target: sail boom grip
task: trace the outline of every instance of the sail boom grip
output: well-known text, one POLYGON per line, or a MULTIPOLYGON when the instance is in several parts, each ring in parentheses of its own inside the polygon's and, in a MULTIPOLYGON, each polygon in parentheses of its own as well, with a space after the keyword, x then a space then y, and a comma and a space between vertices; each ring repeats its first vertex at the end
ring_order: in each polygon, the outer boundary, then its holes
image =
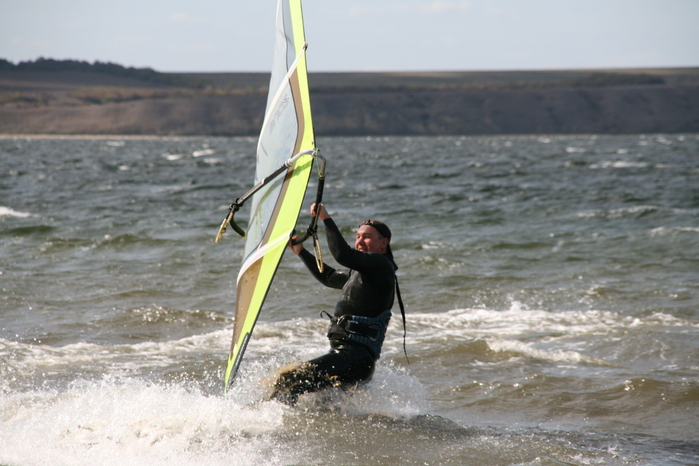
POLYGON ((236 199, 229 207, 229 213, 224 220, 216 237, 215 242, 219 242, 228 225, 231 225, 238 234, 242 237, 246 236, 245 231, 235 223, 233 218, 235 213, 242 207, 245 202, 257 192, 287 170, 302 156, 314 154, 316 150, 312 149, 300 152, 286 161, 283 165, 276 169, 257 184, 241 197, 236 199))

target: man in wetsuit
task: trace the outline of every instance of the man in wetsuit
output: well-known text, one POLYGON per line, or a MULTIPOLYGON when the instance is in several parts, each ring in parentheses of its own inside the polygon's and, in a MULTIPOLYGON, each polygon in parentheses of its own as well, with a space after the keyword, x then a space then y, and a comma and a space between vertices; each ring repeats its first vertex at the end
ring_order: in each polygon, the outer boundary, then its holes
MULTIPOLYGON (((342 289, 342 294, 336 305, 328 333, 331 348, 328 354, 282 370, 275 383, 271 397, 288 404, 295 404, 300 394, 330 387, 350 387, 370 380, 374 372, 376 362, 379 358, 394 299, 396 265, 393 260, 390 244, 391 231, 384 223, 377 221, 365 221, 357 230, 354 249, 348 245, 324 206, 319 204, 317 217, 325 223, 328 246, 332 255, 339 264, 350 270, 340 271, 326 265, 322 273, 318 270, 315 257, 301 245, 288 245, 303 261, 316 279, 328 287, 342 289)), ((316 204, 311 207, 311 215, 316 215, 316 204)))

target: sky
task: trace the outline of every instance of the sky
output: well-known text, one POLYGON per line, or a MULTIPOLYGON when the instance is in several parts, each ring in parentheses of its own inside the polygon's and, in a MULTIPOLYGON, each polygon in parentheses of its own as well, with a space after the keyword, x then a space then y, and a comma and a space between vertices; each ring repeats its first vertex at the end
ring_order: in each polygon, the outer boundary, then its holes
MULTIPOLYGON (((305 0, 303 5, 308 48, 308 64, 310 72, 357 71, 458 71, 632 68, 699 66, 699 0, 305 0)), ((0 57, 15 62, 46 58, 109 62, 166 72, 254 72, 270 70, 273 49, 276 0, 0 0, 0 57)))

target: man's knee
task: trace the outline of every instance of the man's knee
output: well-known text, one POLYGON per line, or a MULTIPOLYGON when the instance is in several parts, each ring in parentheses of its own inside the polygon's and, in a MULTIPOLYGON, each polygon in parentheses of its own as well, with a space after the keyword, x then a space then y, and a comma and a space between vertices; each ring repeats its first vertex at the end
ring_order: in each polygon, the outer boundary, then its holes
POLYGON ((286 404, 294 405, 301 394, 320 390, 326 388, 339 385, 335 377, 330 377, 319 372, 317 366, 309 362, 305 362, 285 366, 276 373, 276 378, 269 399, 275 399, 286 404))

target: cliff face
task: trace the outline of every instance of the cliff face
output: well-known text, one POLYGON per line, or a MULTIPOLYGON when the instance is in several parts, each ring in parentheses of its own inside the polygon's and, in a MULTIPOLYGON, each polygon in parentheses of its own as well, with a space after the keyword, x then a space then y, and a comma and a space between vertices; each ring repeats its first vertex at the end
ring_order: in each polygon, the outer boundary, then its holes
POLYGON ((257 134, 261 128, 265 107, 265 99, 258 96, 203 96, 199 97, 170 97, 139 99, 125 102, 112 102, 101 104, 68 105, 52 104, 32 104, 12 106, 7 105, 0 107, 0 133, 13 134, 82 134, 157 135, 250 135, 257 134))
MULTIPOLYGON (((465 73, 330 73, 311 75, 312 105, 318 135, 429 135, 691 132, 699 132, 699 69, 674 70, 578 71, 465 73)), ((191 74, 178 76, 179 82, 196 81, 200 86, 189 88, 90 73, 41 73, 0 71, 0 133, 26 134, 241 135, 256 135, 261 127, 266 101, 266 75, 261 73, 191 74)))
POLYGON ((321 95, 312 98, 317 129, 318 133, 345 135, 381 134, 420 135, 451 134, 541 134, 596 133, 699 132, 699 86, 639 86, 633 87, 483 91, 437 91, 361 93, 342 95, 321 95))

